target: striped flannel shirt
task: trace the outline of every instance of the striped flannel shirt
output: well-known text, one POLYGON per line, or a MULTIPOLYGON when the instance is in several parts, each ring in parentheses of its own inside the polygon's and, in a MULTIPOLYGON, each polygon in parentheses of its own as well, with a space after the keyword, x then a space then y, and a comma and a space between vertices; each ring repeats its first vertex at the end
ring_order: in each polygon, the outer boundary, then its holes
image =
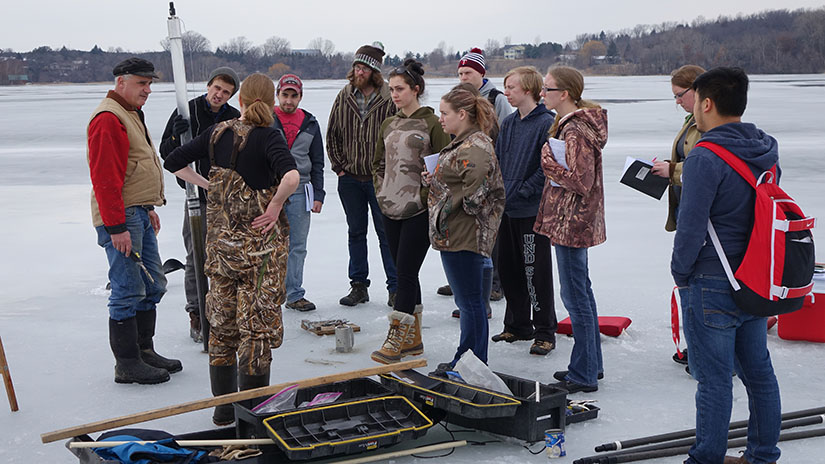
POLYGON ((375 90, 376 94, 369 104, 365 115, 362 118, 354 94, 354 87, 348 83, 340 92, 333 103, 329 118, 326 141, 328 156, 330 160, 332 170, 337 173, 344 172, 351 175, 372 178, 372 160, 381 124, 387 118, 395 113, 396 109, 390 97, 388 86, 384 85, 375 90))

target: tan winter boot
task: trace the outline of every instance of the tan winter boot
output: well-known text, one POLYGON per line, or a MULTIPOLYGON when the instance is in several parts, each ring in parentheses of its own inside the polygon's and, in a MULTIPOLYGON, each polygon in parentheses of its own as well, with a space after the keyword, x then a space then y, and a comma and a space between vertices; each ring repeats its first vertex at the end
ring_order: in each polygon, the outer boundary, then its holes
POLYGON ((400 352, 401 357, 413 355, 419 355, 423 353, 423 345, 421 329, 421 321, 423 309, 423 305, 420 304, 415 306, 414 312, 415 322, 411 328, 407 332, 402 344, 400 352))
POLYGON ((392 311, 388 317, 390 323, 387 337, 381 348, 371 354, 371 359, 379 363, 388 364, 401 361, 401 348, 408 332, 415 326, 415 318, 413 315, 404 313, 397 311, 392 311))

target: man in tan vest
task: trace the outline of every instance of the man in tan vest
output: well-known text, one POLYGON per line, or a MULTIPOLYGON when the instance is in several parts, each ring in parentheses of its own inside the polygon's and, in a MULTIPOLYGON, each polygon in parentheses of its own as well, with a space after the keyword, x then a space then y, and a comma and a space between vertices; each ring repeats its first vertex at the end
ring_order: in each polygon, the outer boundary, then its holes
POLYGON ((180 361, 165 358, 155 352, 153 346, 157 305, 166 291, 166 279, 163 272, 156 236, 160 228, 160 220, 153 207, 165 204, 162 169, 147 129, 141 109, 151 91, 150 87, 156 75, 153 64, 143 59, 133 57, 120 62, 113 70, 115 89, 109 92, 92 114, 87 131, 87 156, 92 184, 91 209, 99 245, 105 249, 109 265, 108 275, 111 286, 109 301, 109 331, 110 345, 116 360, 115 383, 157 384, 169 380, 169 374, 183 370, 180 361))

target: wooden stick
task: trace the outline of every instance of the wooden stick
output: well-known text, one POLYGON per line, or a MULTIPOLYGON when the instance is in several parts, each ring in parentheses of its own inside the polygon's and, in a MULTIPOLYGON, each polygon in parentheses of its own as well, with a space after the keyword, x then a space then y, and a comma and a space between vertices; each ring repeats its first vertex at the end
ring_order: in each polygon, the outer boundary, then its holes
POLYGON ((334 464, 359 464, 371 462, 414 454, 441 450, 451 448, 461 447, 467 445, 467 441, 461 440, 462 441, 457 441, 419 447, 417 448, 392 452, 379 454, 357 458, 334 462, 334 464))
MULTIPOLYGON (((248 446, 273 445, 276 443, 271 439, 263 438, 261 439, 225 439, 203 440, 175 440, 174 442, 180 446, 184 447, 188 446, 195 447, 210 447, 239 445, 248 446)), ((153 443, 157 441, 74 441, 67 444, 70 449, 85 448, 109 448, 130 443, 142 444, 153 443)))
POLYGON ((10 405, 11 411, 15 413, 19 409, 14 389, 12 382, 8 365, 1 338, 0 339, 0 370, 2 371, 2 375, 7 395, 10 405))
POLYGON ((41 434, 41 442, 47 443, 84 434, 120 427, 195 411, 217 406, 274 394, 289 386, 296 384, 302 388, 332 383, 347 380, 426 366, 426 358, 386 365, 295 381, 286 382, 278 384, 219 396, 165 407, 157 409, 99 421, 41 434))

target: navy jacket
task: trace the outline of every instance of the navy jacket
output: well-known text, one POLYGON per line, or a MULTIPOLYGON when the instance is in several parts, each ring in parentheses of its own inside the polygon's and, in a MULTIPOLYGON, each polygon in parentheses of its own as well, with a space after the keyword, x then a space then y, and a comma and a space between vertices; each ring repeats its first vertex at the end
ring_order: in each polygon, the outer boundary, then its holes
POLYGON ((541 148, 547 140, 548 132, 554 121, 555 114, 547 109, 543 104, 539 105, 522 119, 518 110, 506 117, 501 125, 495 148, 504 182, 506 199, 505 214, 513 218, 536 217, 545 182, 545 177, 541 167, 541 148))
MULTIPOLYGON (((212 127, 216 123, 240 117, 240 112, 228 103, 224 104, 218 113, 212 113, 210 105, 206 100, 206 93, 193 99, 188 102, 190 114, 190 129, 192 140, 212 127)), ((173 135, 173 122, 178 113, 176 108, 168 120, 164 130, 159 148, 160 155, 164 161, 173 150, 181 145, 181 140, 173 135)), ((207 179, 211 167, 208 157, 198 161, 197 167, 198 173, 207 179)), ((185 188, 185 181, 177 177, 177 181, 181 188, 185 188)), ((205 201, 206 195, 204 191, 199 188, 200 198, 205 201)))
MULTIPOLYGON (((755 196, 753 188, 718 156, 706 148, 696 147, 691 150, 684 163, 682 178, 683 185, 673 248, 671 270, 675 283, 681 287, 686 286, 691 277, 699 274, 712 275, 724 275, 724 270, 707 232, 707 222, 710 217, 732 269, 737 269, 744 255, 752 226, 755 196)), ((704 134, 700 140, 712 142, 724 147, 747 163, 757 179, 765 171, 778 164, 778 145, 776 140, 750 123, 729 123, 712 129, 704 134)))
MULTIPOLYGON (((314 200, 323 202, 325 197, 323 172, 324 164, 324 151, 320 128, 316 118, 303 108, 305 116, 295 140, 290 150, 300 175, 300 183, 299 188, 303 188, 306 183, 312 183, 314 200)), ((278 118, 277 114, 273 114, 274 120, 271 126, 277 130, 286 138, 283 130, 283 126, 278 118)))

